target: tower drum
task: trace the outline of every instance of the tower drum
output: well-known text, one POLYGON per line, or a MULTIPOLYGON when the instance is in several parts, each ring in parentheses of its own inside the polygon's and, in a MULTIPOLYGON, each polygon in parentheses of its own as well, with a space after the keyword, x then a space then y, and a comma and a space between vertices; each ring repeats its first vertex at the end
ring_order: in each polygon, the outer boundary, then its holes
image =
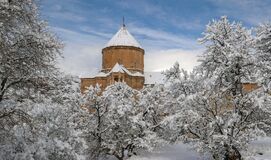
POLYGON ((106 72, 110 71, 116 63, 117 63, 121 64, 130 71, 133 72, 139 72, 143 73, 144 71, 144 50, 138 47, 128 46, 109 46, 111 47, 107 47, 102 50, 102 70, 106 72))

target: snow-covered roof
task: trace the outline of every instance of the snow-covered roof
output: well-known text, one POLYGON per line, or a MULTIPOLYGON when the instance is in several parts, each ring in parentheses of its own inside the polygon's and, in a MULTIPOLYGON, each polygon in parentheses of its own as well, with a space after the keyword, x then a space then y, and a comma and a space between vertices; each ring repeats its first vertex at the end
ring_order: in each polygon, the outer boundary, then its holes
POLYGON ((106 73, 104 72, 100 72, 95 75, 96 76, 92 76, 89 78, 102 77, 106 77, 110 75, 112 73, 118 73, 118 72, 122 73, 126 73, 131 76, 138 76, 143 77, 144 75, 142 73, 138 72, 133 73, 128 70, 122 65, 121 65, 118 63, 116 63, 113 68, 112 68, 110 72, 106 73))
POLYGON ((106 47, 115 46, 131 46, 135 47, 142 48, 138 42, 136 40, 129 32, 125 26, 122 26, 120 29, 111 39, 105 46, 106 49, 106 47))
POLYGON ((125 71, 123 66, 118 64, 117 62, 114 67, 111 69, 110 73, 113 72, 113 73, 118 72, 124 73, 125 71))
POLYGON ((105 77, 109 75, 103 72, 99 72, 95 77, 105 77))
POLYGON ((141 73, 139 72, 132 73, 128 70, 122 65, 121 65, 118 63, 115 64, 115 65, 108 74, 113 73, 119 72, 124 73, 124 72, 131 76, 145 76, 141 73))

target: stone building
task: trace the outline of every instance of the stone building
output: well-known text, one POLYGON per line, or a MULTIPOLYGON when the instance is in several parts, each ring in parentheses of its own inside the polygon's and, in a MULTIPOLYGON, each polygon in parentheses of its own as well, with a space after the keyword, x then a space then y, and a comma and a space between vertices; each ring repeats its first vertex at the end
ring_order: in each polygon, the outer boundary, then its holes
POLYGON ((129 32, 124 24, 120 29, 111 39, 102 50, 102 68, 100 72, 96 76, 88 78, 81 78, 81 92, 84 92, 86 88, 90 86, 90 85, 95 86, 96 84, 100 84, 102 89, 104 89, 108 86, 116 82, 124 82, 131 87, 135 89, 139 89, 143 88, 145 79, 144 76, 144 50, 136 40, 129 32))

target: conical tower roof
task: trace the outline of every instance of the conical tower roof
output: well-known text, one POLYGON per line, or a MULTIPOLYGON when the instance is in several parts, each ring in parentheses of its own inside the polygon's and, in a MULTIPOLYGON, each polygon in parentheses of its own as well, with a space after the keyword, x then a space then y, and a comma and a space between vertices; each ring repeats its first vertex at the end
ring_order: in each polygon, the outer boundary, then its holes
POLYGON ((142 48, 135 38, 131 35, 125 26, 124 24, 120 29, 111 39, 106 45, 105 48, 107 47, 116 46, 131 46, 135 47, 142 48))

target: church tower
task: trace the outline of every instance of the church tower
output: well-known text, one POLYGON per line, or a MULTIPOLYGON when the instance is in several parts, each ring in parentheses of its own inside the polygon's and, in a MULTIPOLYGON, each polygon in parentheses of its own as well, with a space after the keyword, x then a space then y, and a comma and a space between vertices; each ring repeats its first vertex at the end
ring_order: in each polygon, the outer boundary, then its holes
POLYGON ((91 85, 94 86, 98 83, 100 84, 102 89, 104 89, 108 86, 116 82, 124 82, 134 89, 142 89, 144 85, 144 50, 136 40, 129 32, 124 23, 119 31, 112 37, 102 50, 102 68, 100 72, 96 76, 89 78, 81 78, 81 92, 84 92, 85 89, 91 85))
POLYGON ((117 63, 121 64, 130 71, 133 72, 138 72, 143 73, 144 71, 144 50, 129 32, 125 26, 122 26, 119 31, 115 34, 102 51, 103 58, 102 65, 103 71, 108 71, 113 68, 113 66, 117 63))

